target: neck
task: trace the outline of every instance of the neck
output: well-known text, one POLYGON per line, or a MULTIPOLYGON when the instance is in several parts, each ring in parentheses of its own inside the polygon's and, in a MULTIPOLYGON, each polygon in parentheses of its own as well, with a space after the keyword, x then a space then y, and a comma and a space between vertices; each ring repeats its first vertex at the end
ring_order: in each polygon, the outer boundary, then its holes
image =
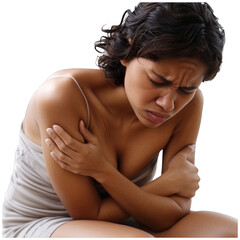
POLYGON ((111 86, 111 87, 107 89, 102 99, 102 103, 103 103, 106 109, 115 120, 119 122, 123 125, 131 125, 136 123, 139 122, 130 104, 123 86, 111 86))

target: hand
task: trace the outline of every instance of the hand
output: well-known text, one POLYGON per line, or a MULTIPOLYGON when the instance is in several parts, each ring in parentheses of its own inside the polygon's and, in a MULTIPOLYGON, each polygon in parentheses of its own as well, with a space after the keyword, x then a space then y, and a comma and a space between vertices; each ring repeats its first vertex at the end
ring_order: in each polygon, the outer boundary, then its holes
POLYGON ((198 175, 198 170, 194 164, 195 145, 188 145, 183 149, 176 154, 171 161, 166 172, 168 175, 171 187, 172 185, 178 195, 185 197, 190 198, 194 196, 196 191, 199 189, 199 183, 200 179, 198 175))
POLYGON ((80 121, 79 129, 81 134, 86 141, 86 143, 83 143, 71 137, 64 129, 57 125, 54 125, 53 128, 49 128, 46 130, 50 137, 45 140, 45 141, 51 152, 50 153, 54 160, 64 169, 76 174, 93 177, 94 178, 95 174, 103 169, 104 166, 107 162, 102 151, 99 143, 97 137, 90 132, 84 125, 83 121, 80 121))

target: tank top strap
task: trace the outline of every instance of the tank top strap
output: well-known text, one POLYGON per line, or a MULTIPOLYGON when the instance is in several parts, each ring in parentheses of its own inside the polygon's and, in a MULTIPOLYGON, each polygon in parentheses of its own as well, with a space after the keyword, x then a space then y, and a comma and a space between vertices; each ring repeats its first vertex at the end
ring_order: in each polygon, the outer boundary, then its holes
POLYGON ((82 89, 79 84, 75 78, 69 75, 55 75, 57 76, 52 76, 47 79, 50 79, 58 77, 67 77, 72 79, 75 83, 79 89, 85 101, 87 110, 88 120, 87 124, 87 128, 89 128, 90 122, 90 109, 88 101, 85 94, 84 93, 82 89))

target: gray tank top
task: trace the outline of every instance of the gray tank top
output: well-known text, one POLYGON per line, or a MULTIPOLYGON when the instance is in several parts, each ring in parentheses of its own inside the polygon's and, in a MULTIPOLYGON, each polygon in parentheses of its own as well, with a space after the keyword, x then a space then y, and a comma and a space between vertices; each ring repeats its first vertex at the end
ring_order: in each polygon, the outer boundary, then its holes
MULTIPOLYGON (((34 226, 30 224, 39 219, 45 219, 51 217, 70 217, 67 211, 57 195, 51 183, 46 168, 42 148, 26 136, 21 126, 19 137, 19 145, 16 150, 15 157, 14 168, 9 187, 5 195, 5 199, 3 205, 3 233, 7 236, 26 236, 24 235, 17 235, 16 233, 20 231, 24 231, 24 226, 32 226, 28 228, 30 229, 34 226), (15 235, 11 234, 14 232, 15 235)), ((140 186, 146 177, 153 176, 155 171, 157 159, 157 154, 153 159, 132 181, 140 186)), ((78 83, 72 76, 55 76, 51 77, 69 77, 76 83, 85 100, 88 114, 88 120, 87 127, 89 127, 90 119, 90 111, 88 102, 86 97, 78 83)), ((106 194, 105 190, 100 186, 96 184, 97 189, 101 195, 106 194)))

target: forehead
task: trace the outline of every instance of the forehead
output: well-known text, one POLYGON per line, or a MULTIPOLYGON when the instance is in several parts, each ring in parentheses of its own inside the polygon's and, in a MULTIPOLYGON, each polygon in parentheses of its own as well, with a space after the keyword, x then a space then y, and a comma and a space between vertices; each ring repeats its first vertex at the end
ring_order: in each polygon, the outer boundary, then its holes
POLYGON ((148 70, 160 75, 166 79, 173 82, 178 85, 200 84, 202 81, 204 77, 206 71, 206 67, 205 64, 198 60, 189 58, 181 58, 177 59, 165 59, 157 61, 147 60, 147 61, 143 63, 147 68, 148 70))

